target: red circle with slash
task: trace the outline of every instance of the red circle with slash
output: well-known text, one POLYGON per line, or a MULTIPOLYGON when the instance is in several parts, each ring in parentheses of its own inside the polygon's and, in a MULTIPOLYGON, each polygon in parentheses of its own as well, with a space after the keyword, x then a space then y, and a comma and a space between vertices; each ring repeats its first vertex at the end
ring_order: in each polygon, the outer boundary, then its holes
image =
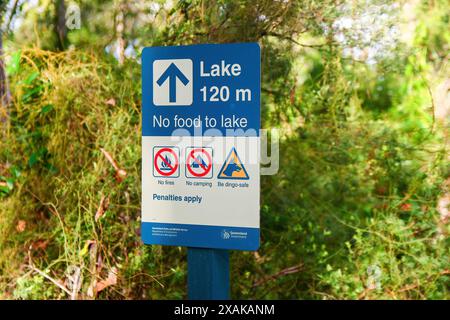
POLYGON ((187 168, 188 170, 193 176, 198 177, 203 177, 207 175, 211 170, 212 166, 212 158, 210 154, 205 149, 201 148, 196 148, 191 151, 187 159, 187 168), (199 163, 195 157, 195 152, 200 152, 205 155, 208 161, 209 165, 207 166, 206 166, 201 163, 199 163), (190 163, 191 159, 196 163, 200 166, 199 167, 203 169, 203 171, 199 173, 195 172, 191 167, 190 163))
POLYGON ((168 148, 161 148, 156 154, 154 160, 154 164, 156 171, 160 174, 164 176, 169 176, 175 173, 178 167, 178 157, 174 151, 172 149, 168 148), (173 166, 169 163, 166 160, 162 155, 163 152, 169 152, 173 157, 175 161, 175 163, 173 166), (158 157, 162 160, 164 164, 168 166, 170 169, 169 171, 165 172, 159 169, 157 163, 158 157))

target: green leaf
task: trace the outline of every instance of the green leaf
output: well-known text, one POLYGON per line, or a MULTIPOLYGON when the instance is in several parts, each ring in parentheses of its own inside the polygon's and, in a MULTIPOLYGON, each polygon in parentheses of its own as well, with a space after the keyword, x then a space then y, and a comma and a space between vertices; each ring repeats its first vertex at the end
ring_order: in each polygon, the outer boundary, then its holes
POLYGON ((36 71, 32 73, 22 82, 27 85, 31 85, 35 79, 39 76, 40 73, 37 71, 36 71))
POLYGON ((43 88, 43 86, 38 86, 26 92, 22 97, 22 101, 25 102, 26 102, 32 97, 36 94, 40 92, 43 88))
POLYGON ((46 169, 50 171, 49 172, 52 174, 54 174, 58 173, 58 169, 56 167, 49 163, 46 163, 45 166, 46 169))
POLYGON ((11 178, 7 178, 9 179, 6 179, 7 186, 10 191, 13 190, 14 186, 14 180, 11 178))
POLYGON ((43 106, 41 110, 41 114, 45 114, 53 110, 54 108, 55 107, 51 104, 49 104, 44 106, 43 106))
POLYGON ((0 192, 2 192, 6 194, 10 193, 14 188, 14 180, 11 178, 7 178, 3 176, 0 176, 0 181, 4 182, 1 184, 0 185, 0 192), (7 183, 5 185, 4 181, 5 182, 7 183))
POLYGON ((14 75, 18 73, 20 69, 21 50, 19 50, 17 51, 11 55, 11 59, 7 64, 6 72, 7 70, 8 75, 14 75))
POLYGON ((0 192, 3 193, 8 194, 9 192, 9 190, 7 186, 4 186, 0 185, 0 192))
POLYGON ((30 157, 28 163, 28 164, 30 168, 35 165, 38 161, 38 155, 37 153, 33 153, 30 157))
POLYGON ((10 170, 11 173, 13 177, 17 178, 16 179, 20 177, 21 173, 21 172, 16 166, 12 166, 10 170))

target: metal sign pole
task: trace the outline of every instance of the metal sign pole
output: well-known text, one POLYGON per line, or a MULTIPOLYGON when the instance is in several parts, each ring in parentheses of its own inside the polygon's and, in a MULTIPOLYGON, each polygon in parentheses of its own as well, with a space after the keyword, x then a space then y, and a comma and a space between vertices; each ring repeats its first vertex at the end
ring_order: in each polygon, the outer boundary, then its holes
POLYGON ((188 248, 188 298, 192 300, 225 300, 230 298, 229 294, 230 290, 229 277, 229 251, 227 250, 200 248, 188 248))

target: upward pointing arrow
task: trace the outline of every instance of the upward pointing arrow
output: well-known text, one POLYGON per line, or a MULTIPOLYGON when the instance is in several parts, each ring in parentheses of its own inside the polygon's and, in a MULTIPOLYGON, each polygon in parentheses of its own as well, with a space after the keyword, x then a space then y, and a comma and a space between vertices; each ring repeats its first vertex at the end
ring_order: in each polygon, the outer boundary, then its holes
POLYGON ((169 79, 169 102, 174 103, 172 102, 176 102, 176 82, 177 78, 181 81, 184 86, 185 86, 189 83, 189 79, 182 73, 174 63, 171 63, 170 65, 159 78, 156 83, 160 86, 168 79, 169 79))

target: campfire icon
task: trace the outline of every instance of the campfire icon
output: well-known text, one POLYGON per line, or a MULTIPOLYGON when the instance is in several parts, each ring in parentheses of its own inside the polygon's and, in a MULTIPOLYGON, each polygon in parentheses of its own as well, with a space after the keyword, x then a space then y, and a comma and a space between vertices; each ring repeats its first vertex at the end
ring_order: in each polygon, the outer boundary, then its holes
POLYGON ((153 175, 156 177, 168 177, 175 178, 179 176, 179 148, 177 147, 155 146, 153 149, 153 165, 154 163, 153 170, 154 168, 153 175))
POLYGON ((163 162, 162 160, 161 163, 160 170, 167 171, 168 171, 172 170, 171 165, 172 163, 168 156, 166 155, 163 162))

